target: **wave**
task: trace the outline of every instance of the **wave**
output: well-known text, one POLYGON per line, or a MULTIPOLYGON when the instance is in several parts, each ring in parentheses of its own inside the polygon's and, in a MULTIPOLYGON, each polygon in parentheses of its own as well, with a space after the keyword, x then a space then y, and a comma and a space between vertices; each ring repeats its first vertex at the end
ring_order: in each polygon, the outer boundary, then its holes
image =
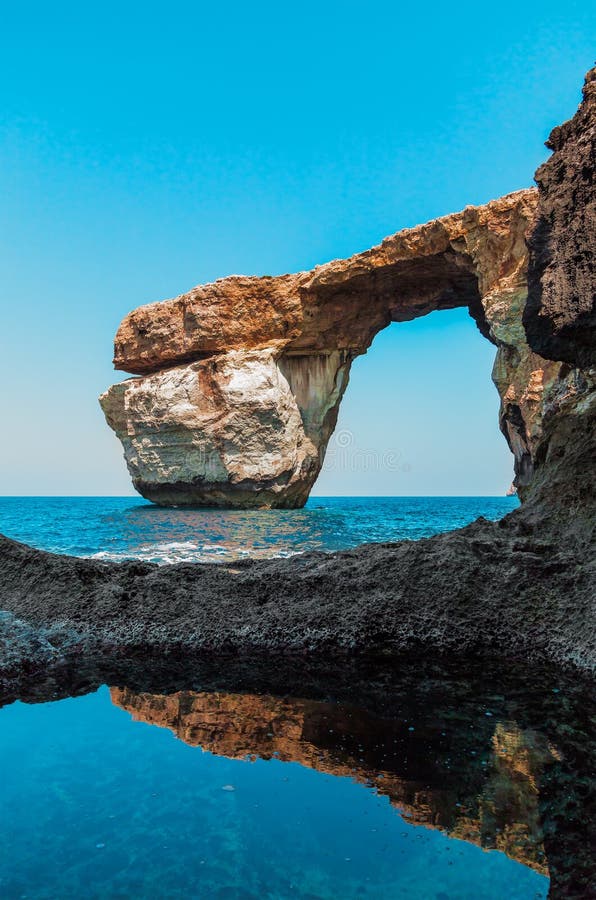
POLYGON ((85 558, 99 560, 120 562, 130 560, 138 560, 155 563, 159 565, 168 565, 185 562, 200 562, 223 563, 249 558, 260 559, 287 558, 300 554, 304 551, 281 548, 229 547, 218 544, 203 544, 187 541, 179 542, 176 541, 142 545, 110 550, 104 550, 84 555, 85 558))

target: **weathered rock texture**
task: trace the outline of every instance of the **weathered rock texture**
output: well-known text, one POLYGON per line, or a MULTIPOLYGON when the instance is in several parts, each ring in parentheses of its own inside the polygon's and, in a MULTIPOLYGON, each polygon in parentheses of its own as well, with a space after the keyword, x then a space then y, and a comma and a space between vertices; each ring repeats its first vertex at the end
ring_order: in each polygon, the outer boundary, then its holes
POLYGON ((391 322, 410 320, 436 310, 467 306, 483 334, 498 347, 493 377, 502 398, 501 426, 514 453, 517 485, 522 493, 532 478, 533 460, 540 437, 544 398, 560 380, 560 363, 544 360, 529 349, 521 321, 527 294, 527 237, 533 226, 538 193, 531 188, 394 235, 369 251, 301 273, 277 278, 232 277, 201 287, 172 300, 141 307, 125 317, 115 340, 115 366, 144 376, 114 386, 100 398, 108 422, 121 439, 135 487, 148 499, 165 504, 301 507, 318 475, 355 356, 365 353, 376 333, 391 322))
POLYGON ((535 175, 540 189, 540 206, 538 220, 530 241, 532 256, 529 272, 529 297, 524 316, 524 322, 532 347, 546 357, 585 367, 596 366, 596 294, 593 271, 596 248, 596 197, 594 189, 596 166, 596 68, 587 74, 583 92, 583 103, 573 119, 552 131, 546 146, 555 151, 535 175))
POLYGON ((303 506, 322 463, 321 447, 326 445, 335 425, 338 405, 348 380, 350 359, 342 350, 313 356, 278 356, 270 346, 261 350, 235 350, 116 385, 100 398, 109 423, 121 439, 135 487, 148 498, 162 504, 225 506, 303 506))
POLYGON ((515 274, 525 262, 524 236, 536 208, 536 191, 521 191, 481 207, 451 215, 389 237, 378 246, 345 260, 336 260, 311 271, 277 277, 230 277, 196 289, 175 299, 138 308, 124 319, 115 338, 115 366, 141 375, 218 353, 273 347, 280 353, 316 354, 342 351, 354 354, 364 352, 377 332, 392 321, 407 321, 433 311, 472 304, 479 315, 479 297, 516 286, 515 274))

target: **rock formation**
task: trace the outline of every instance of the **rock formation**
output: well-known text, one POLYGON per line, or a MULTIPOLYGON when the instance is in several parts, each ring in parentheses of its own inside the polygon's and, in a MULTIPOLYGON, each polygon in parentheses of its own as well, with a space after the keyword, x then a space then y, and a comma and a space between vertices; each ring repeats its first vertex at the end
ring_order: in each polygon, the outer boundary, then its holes
POLYGON ((492 376, 501 398, 500 425, 514 456, 515 484, 522 501, 527 497, 536 466, 545 456, 553 427, 573 409, 592 402, 596 359, 596 295, 593 272, 596 228, 595 164, 596 69, 586 76, 583 102, 573 119, 552 131, 547 145, 555 152, 536 174, 538 189, 528 189, 395 234, 368 251, 297 274, 277 277, 230 277, 195 289, 174 299, 137 308, 122 321, 115 338, 115 367, 140 376, 112 387, 99 399, 108 422, 121 440, 134 485, 147 498, 161 504, 294 507, 303 505, 319 472, 355 356, 365 353, 375 335, 390 323, 410 320, 436 310, 467 306, 481 333, 498 347, 492 376))
MULTIPOLYGON (((309 482, 296 472, 313 457, 310 448, 331 425, 352 354, 363 350, 387 315, 412 316, 421 311, 455 304, 463 295, 480 326, 498 345, 495 379, 502 397, 501 423, 516 455, 522 507, 495 524, 481 519, 460 530, 418 541, 368 545, 343 552, 217 565, 109 563, 42 552, 0 536, 0 686, 26 680, 55 694, 59 672, 76 695, 91 683, 131 684, 129 680, 97 679, 87 659, 117 667, 127 654, 138 662, 161 653, 180 662, 188 650, 195 672, 194 688, 203 691, 211 673, 210 689, 245 690, 263 669, 285 695, 291 682, 303 697, 311 666, 338 666, 349 681, 343 696, 353 697, 356 661, 377 672, 387 660, 408 655, 412 683, 399 700, 402 707, 415 697, 417 710, 426 710, 428 694, 417 694, 419 660, 448 659, 459 667, 460 679, 466 685, 474 656, 481 656, 483 684, 491 686, 490 659, 539 658, 596 672, 596 426, 596 394, 593 369, 594 335, 590 317, 595 292, 593 163, 595 134, 594 73, 589 74, 580 111, 550 138, 555 153, 539 172, 538 192, 525 192, 397 236, 362 257, 357 274, 351 261, 330 264, 312 273, 313 290, 287 291, 306 275, 269 280, 231 279, 199 290, 206 337, 197 350, 196 308, 174 301, 133 315, 122 331, 116 357, 144 376, 111 389, 102 399, 109 418, 123 437, 135 478, 155 477, 156 499, 188 494, 190 471, 181 478, 173 471, 182 446, 197 439, 217 446, 220 479, 198 481, 196 503, 217 485, 218 499, 268 497, 267 502, 299 502, 309 482), (283 419, 293 428, 298 470, 282 460, 285 447, 274 423, 283 419), (237 402, 243 399, 263 427, 237 438, 237 402), (529 297, 524 309, 524 235, 530 228, 529 297), (243 303, 262 302, 264 314, 238 325, 243 303), (235 305, 227 323, 221 316, 220 292, 231 290, 235 305), (415 241, 433 252, 392 259, 415 241), (262 407, 244 384, 252 377, 264 393, 262 407), (275 450, 260 471, 258 455, 270 439, 275 450), (349 346, 349 335, 359 334, 360 345, 349 346), (242 468, 248 461, 256 467, 245 477, 242 468), (162 399, 153 384, 165 385, 162 399), (242 667, 239 683, 229 680, 242 667)), ((566 721, 567 699, 547 716, 546 733, 563 723, 554 740, 563 756, 543 773, 540 802, 553 897, 589 897, 594 876, 588 808, 593 751, 582 750, 594 697, 592 678, 579 708, 587 717, 577 736, 566 721)), ((493 751, 508 772, 531 777, 533 762, 525 770, 526 744, 509 728, 494 732, 493 751)), ((384 717, 388 695, 383 682, 378 689, 377 713, 384 717)), ((493 815, 496 800, 483 793, 484 810, 493 815)), ((136 690, 166 692, 172 688, 143 684, 136 690)), ((515 722, 525 693, 514 696, 515 722)), ((456 694, 449 688, 448 707, 457 710, 456 694)))
MULTIPOLYGON (((259 292, 262 279, 232 279, 236 306, 228 324, 220 318, 220 340, 232 345, 245 338, 235 329, 249 284, 265 312, 249 330, 251 347, 220 352, 222 344, 202 344, 206 359, 183 363, 181 355, 198 353, 192 314, 186 327, 180 300, 134 315, 122 332, 118 352, 131 368, 157 365, 150 323, 160 322, 169 369, 112 388, 103 401, 111 421, 124 436, 137 472, 154 472, 155 497, 190 496, 187 482, 167 468, 187 458, 180 448, 196 439, 218 441, 219 480, 195 484, 201 498, 206 488, 256 498, 269 491, 267 503, 300 502, 309 486, 299 471, 310 471, 311 450, 292 450, 299 469, 288 468, 279 420, 292 421, 297 443, 332 426, 333 399, 312 400, 309 354, 319 359, 318 384, 328 380, 358 347, 349 347, 349 335, 359 334, 361 349, 388 317, 455 304, 463 292, 480 325, 499 345, 495 377, 503 398, 502 423, 516 455, 522 507, 496 524, 480 519, 466 528, 420 541, 370 545, 335 554, 311 553, 289 559, 217 565, 180 565, 164 568, 136 563, 111 564, 44 553, 0 537, 2 608, 12 615, 0 620, 0 640, 30 665, 74 652, 75 646, 169 649, 191 648, 206 655, 349 654, 396 655, 411 647, 454 655, 481 653, 543 657, 596 671, 596 394, 593 371, 584 365, 588 343, 581 324, 594 295, 594 271, 585 265, 572 274, 565 256, 569 231, 583 254, 595 239, 584 175, 593 165, 596 113, 590 74, 581 109, 559 132, 565 136, 542 171, 538 192, 524 192, 396 236, 363 256, 317 269, 297 293, 286 290, 307 276, 291 276, 266 282, 275 289, 259 292), (525 287, 524 236, 535 215, 537 224, 530 238, 530 300, 522 314, 525 287), (259 346, 265 314, 274 297, 271 328, 278 345, 259 346), (257 430, 234 435, 248 420, 234 405, 243 399, 260 424, 257 430), (560 298, 544 290, 561 266, 566 287, 560 298), (263 400, 243 387, 253 361, 263 400), (251 476, 228 476, 230 463, 255 465, 251 476), (152 379, 167 384, 171 374, 174 384, 159 403, 152 379), (214 396, 207 410, 198 387, 202 379, 214 396), (364 317, 353 296, 373 297, 364 317), (325 365, 320 358, 323 348, 340 355, 325 365), (260 470, 262 442, 273 447, 260 470), (547 318, 553 339, 544 347, 543 332, 547 318), (544 221, 550 221, 548 241, 544 244, 544 221), (189 378, 181 395, 178 379, 189 378)), ((229 290, 230 280, 200 290, 220 310, 219 292, 229 290)), ((212 316, 206 316, 206 328, 213 337, 212 316)))
POLYGON ((531 261, 529 272, 529 296, 524 315, 524 323, 532 347, 544 356, 587 368, 596 366, 596 291, 594 287, 594 255, 596 247, 596 199, 594 184, 596 169, 596 138, 594 125, 596 114, 596 68, 587 74, 583 91, 583 102, 574 118, 551 132, 546 145, 555 152, 535 174, 540 190, 540 204, 537 222, 530 239, 531 261))
POLYGON ((534 221, 538 193, 531 188, 394 235, 369 251, 294 275, 271 278, 232 277, 198 288, 177 298, 139 308, 125 317, 115 338, 115 367, 143 376, 111 387, 100 399, 108 422, 121 440, 135 488, 147 498, 161 504, 294 507, 303 505, 321 468, 354 357, 365 352, 377 332, 391 323, 410 320, 436 310, 467 306, 483 335, 498 346, 493 376, 501 397, 501 426, 514 454, 517 483, 521 493, 531 480, 545 395, 559 388, 561 364, 538 357, 527 345, 521 319, 527 295, 527 238, 534 221))
POLYGON ((548 144, 555 152, 536 174, 538 186, 393 235, 366 252, 301 273, 276 277, 232 277, 199 287, 174 299, 141 307, 125 317, 115 337, 115 367, 142 376, 113 386, 99 399, 109 424, 120 438, 135 488, 147 498, 161 504, 296 507, 304 503, 321 468, 355 356, 365 353, 376 333, 391 322, 407 321, 436 310, 467 306, 481 333, 498 347, 492 376, 501 398, 500 425, 514 455, 515 485, 522 500, 526 499, 536 468, 546 456, 552 430, 576 408, 585 413, 595 394, 592 367, 596 364, 596 295, 593 272, 596 226, 595 166, 596 69, 586 77, 583 103, 573 119, 552 131, 548 144))

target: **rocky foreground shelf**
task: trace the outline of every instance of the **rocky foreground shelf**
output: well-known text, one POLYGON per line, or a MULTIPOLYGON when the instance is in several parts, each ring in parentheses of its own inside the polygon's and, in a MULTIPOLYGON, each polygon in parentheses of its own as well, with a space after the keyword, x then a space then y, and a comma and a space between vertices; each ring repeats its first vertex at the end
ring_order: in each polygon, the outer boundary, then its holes
POLYGON ((596 620, 594 598, 594 564, 578 560, 580 537, 570 529, 564 542, 528 522, 524 515, 514 514, 497 524, 481 520, 462 530, 413 542, 367 545, 337 554, 311 553, 289 559, 238 562, 232 565, 184 564, 163 567, 139 563, 107 563, 49 554, 2 538, 1 606, 12 615, 4 621, 6 648, 2 658, 9 669, 24 656, 33 664, 103 647, 168 651, 182 648, 221 656, 271 653, 396 655, 406 650, 452 654, 483 653, 544 658, 596 670, 596 620), (34 627, 17 629, 12 616, 34 627))

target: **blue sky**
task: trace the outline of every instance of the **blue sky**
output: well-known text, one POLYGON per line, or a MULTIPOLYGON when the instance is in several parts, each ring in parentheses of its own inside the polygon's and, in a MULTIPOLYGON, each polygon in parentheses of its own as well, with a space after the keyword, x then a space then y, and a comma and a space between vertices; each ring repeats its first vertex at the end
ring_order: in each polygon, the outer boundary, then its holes
MULTIPOLYGON (((199 283, 232 273, 273 274, 305 268, 364 249, 394 231, 525 186, 547 154, 543 144, 551 127, 574 114, 584 73, 593 63, 596 11, 592 4, 542 2, 483 4, 316 3, 286 4, 108 3, 30 3, 5 6, 0 37, 0 299, 2 316, 0 494, 122 494, 132 491, 119 446, 104 422, 95 397, 118 377, 111 369, 112 337, 123 314, 139 304, 172 296, 199 283)), ((497 395, 489 376, 494 351, 460 310, 387 329, 355 365, 338 427, 349 431, 355 450, 400 452, 406 468, 359 471, 350 464, 325 470, 317 486, 318 493, 499 494, 511 481, 511 457, 496 427, 497 395)))

